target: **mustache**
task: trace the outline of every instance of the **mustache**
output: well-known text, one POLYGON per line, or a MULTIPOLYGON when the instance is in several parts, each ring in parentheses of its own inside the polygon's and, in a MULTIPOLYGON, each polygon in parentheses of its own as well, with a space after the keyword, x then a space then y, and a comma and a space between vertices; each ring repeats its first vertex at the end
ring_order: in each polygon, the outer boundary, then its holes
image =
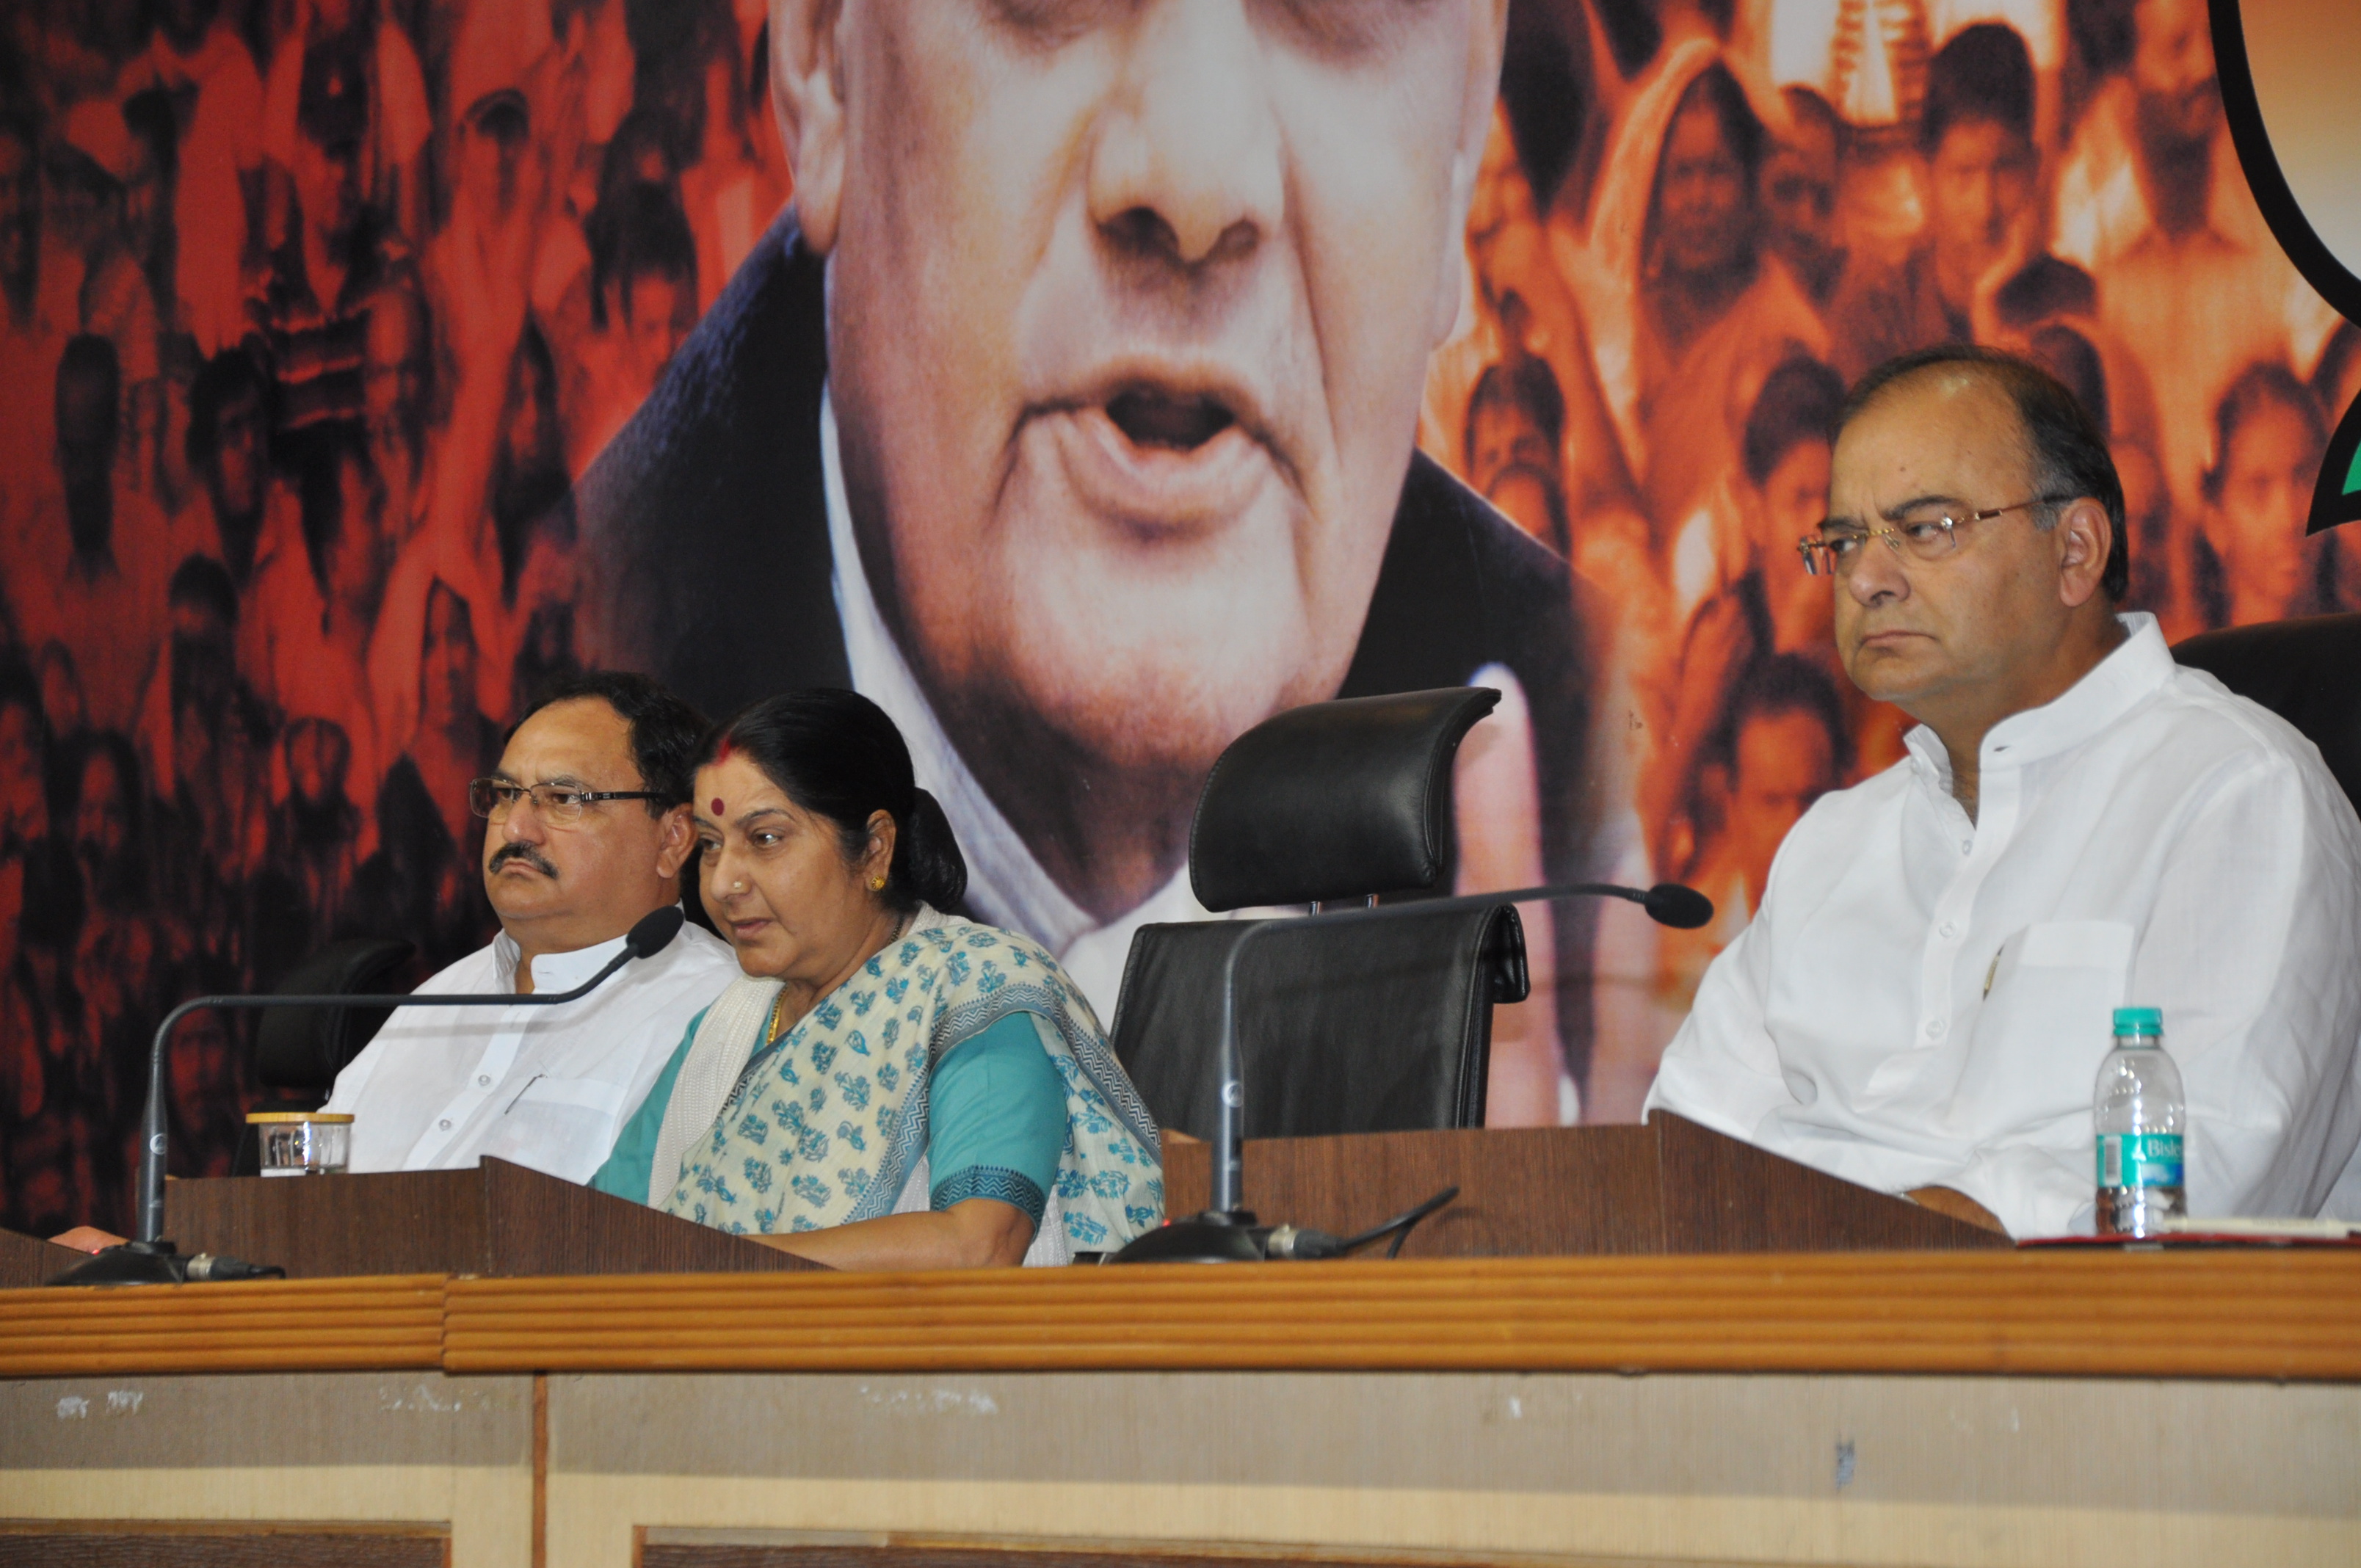
POLYGON ((496 872, 511 861, 522 861, 533 869, 555 880, 560 876, 556 867, 531 846, 523 843, 510 843, 496 850, 487 866, 487 873, 496 872))

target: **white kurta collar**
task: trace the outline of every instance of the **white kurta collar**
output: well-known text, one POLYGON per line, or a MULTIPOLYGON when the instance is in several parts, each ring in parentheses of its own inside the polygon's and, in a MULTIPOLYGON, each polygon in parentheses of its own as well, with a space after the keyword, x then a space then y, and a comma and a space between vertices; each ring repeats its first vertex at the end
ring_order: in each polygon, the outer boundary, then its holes
MULTIPOLYGON (((567 952, 542 954, 533 962, 535 992, 566 991, 583 982, 622 950, 626 937, 620 937, 584 948, 567 952)), ((504 930, 494 938, 493 955, 501 990, 514 991, 522 948, 504 930)))
MULTIPOLYGON (((1979 770, 1986 773, 2037 762, 2083 743, 2170 681, 2176 667, 2154 614, 2137 610, 2117 616, 2128 636, 2068 691, 2043 706, 2009 716, 1988 730, 1980 747, 1979 770)), ((1931 728, 1921 724, 1908 732, 1905 741, 1921 780, 1946 795, 1951 787, 1951 766, 1944 743, 1931 728)))

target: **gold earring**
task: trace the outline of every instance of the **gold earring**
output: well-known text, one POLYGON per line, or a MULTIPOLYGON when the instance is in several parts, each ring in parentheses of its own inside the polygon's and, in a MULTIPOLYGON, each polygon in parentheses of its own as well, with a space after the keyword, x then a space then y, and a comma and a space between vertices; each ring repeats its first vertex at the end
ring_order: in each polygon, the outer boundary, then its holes
POLYGON ((884 890, 888 883, 886 877, 881 875, 873 878, 869 884, 871 892, 880 892, 884 890))

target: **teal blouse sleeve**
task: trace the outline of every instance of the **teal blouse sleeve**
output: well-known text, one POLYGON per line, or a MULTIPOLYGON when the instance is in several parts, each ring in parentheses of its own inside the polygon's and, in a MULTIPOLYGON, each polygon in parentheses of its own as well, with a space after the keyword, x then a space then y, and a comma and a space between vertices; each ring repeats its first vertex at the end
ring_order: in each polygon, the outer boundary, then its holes
POLYGON ((1038 1226, 1069 1136, 1066 1088, 1037 1031, 1045 1025, 1031 1013, 1014 1013, 953 1049, 931 1071, 928 1105, 928 1173, 931 1210, 939 1212, 971 1198, 991 1198, 1021 1209, 1038 1226))
POLYGON ((700 1011, 690 1020, 683 1037, 637 1110, 626 1121, 608 1158, 590 1179, 591 1189, 648 1205, 659 1200, 652 1190, 653 1157, 660 1129, 679 1072, 708 1008, 700 1011))

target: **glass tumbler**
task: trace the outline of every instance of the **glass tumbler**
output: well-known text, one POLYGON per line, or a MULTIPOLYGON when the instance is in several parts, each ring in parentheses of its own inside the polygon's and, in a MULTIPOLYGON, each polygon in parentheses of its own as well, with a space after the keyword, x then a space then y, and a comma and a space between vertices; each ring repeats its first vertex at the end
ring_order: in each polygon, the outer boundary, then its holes
POLYGON ((277 1177, 341 1174, 347 1168, 353 1119, 351 1113, 251 1113, 246 1120, 257 1129, 260 1150, 260 1175, 277 1177))

